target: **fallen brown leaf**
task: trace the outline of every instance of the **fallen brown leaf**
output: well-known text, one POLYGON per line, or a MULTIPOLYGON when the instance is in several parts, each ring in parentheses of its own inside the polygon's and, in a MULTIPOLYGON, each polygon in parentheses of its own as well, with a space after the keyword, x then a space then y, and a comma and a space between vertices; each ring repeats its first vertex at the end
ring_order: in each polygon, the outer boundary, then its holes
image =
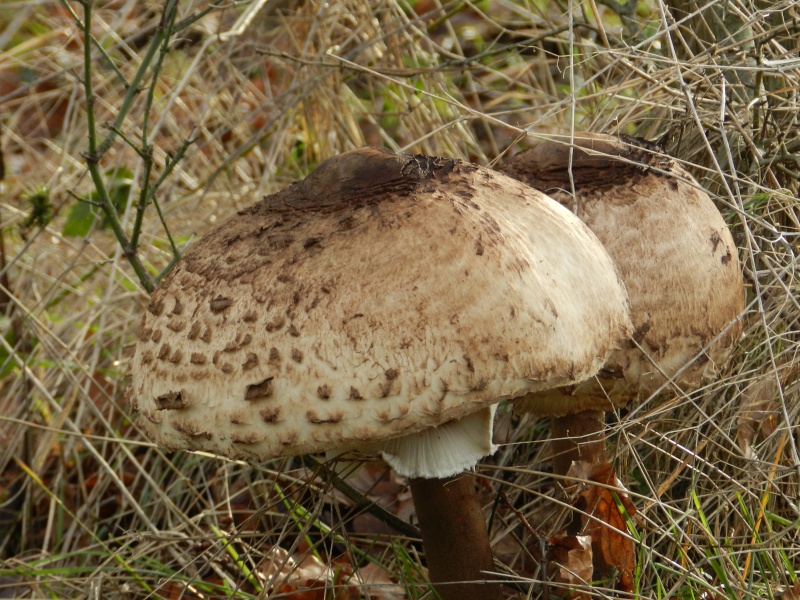
MULTIPOLYGON (((373 461, 361 464, 355 469, 347 472, 345 480, 347 484, 370 500, 406 522, 410 521, 414 511, 410 490, 406 481, 392 470, 383 461, 373 461)), ((354 518, 352 526, 355 533, 375 535, 394 532, 392 528, 371 514, 363 513, 354 518)), ((352 502, 339 491, 333 491, 337 501, 347 506, 352 502)))
POLYGON ((785 588, 781 594, 775 597, 781 600, 800 600, 800 581, 797 581, 790 587, 785 588))
POLYGON ((736 439, 737 444, 748 457, 756 458, 752 447, 756 438, 759 434, 763 438, 767 437, 774 432, 777 426, 777 416, 780 405, 777 399, 778 383, 775 373, 768 373, 752 381, 743 391, 741 395, 741 406, 737 420, 736 439))
POLYGON ((358 570, 354 577, 361 587, 363 592, 371 600, 404 600, 407 596, 405 587, 391 578, 386 570, 373 563, 369 563, 358 570))
MULTIPOLYGON (((323 563, 312 554, 308 553, 302 556, 292 556, 283 548, 276 546, 268 554, 260 566, 261 573, 266 577, 268 585, 274 594, 289 600, 326 600, 326 590, 334 586, 336 579, 336 572, 328 566, 323 563)), ((337 598, 348 600, 349 596, 338 594, 337 598)))
MULTIPOLYGON (((569 535, 554 535, 550 541, 550 548, 548 552, 548 564, 550 568, 549 578, 554 583, 559 583, 575 585, 588 585, 592 581, 593 575, 592 541, 590 536, 584 535, 575 536, 569 535)), ((591 596, 587 593, 573 591, 569 597, 575 600, 588 600, 591 596)))
POLYGON ((594 579, 606 579, 617 575, 617 590, 627 592, 634 592, 633 574, 635 567, 635 550, 633 541, 627 535, 626 519, 615 501, 615 494, 629 516, 635 514, 636 510, 620 480, 616 476, 613 467, 607 463, 574 462, 567 476, 597 482, 598 486, 591 485, 578 494, 575 507, 591 516, 583 516, 583 532, 591 537, 594 572, 594 579), (613 491, 601 485, 614 487, 619 491, 613 491))

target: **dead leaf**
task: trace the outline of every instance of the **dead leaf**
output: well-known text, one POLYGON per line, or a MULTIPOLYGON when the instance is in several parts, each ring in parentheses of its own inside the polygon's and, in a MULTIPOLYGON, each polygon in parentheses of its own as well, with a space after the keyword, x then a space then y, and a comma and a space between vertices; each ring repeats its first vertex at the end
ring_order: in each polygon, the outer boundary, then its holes
POLYGON ((358 570, 354 576, 360 587, 362 592, 367 595, 370 600, 404 600, 407 596, 405 587, 389 576, 389 572, 373 563, 369 563, 358 570))
MULTIPOLYGON (((569 535, 554 535, 550 541, 550 548, 548 552, 548 564, 550 568, 549 578, 554 583, 559 583, 575 585, 590 585, 593 575, 592 540, 590 536, 584 535, 575 536, 569 535)), ((577 600, 588 600, 591 596, 585 592, 571 592, 570 598, 577 600)))
POLYGON ((741 392, 741 406, 737 420, 736 440, 737 444, 748 458, 757 458, 752 447, 758 434, 765 438, 774 432, 777 425, 777 414, 780 407, 776 397, 778 390, 778 381, 774 373, 768 373, 754 380, 741 392))
POLYGON ((800 600, 800 581, 797 581, 790 587, 785 588, 781 594, 775 597, 781 600, 800 600))
POLYGON ((750 381, 741 394, 741 405, 737 422, 736 442, 748 458, 758 458, 753 449, 754 439, 758 436, 763 439, 777 431, 780 409, 779 391, 792 384, 800 375, 800 365, 795 360, 777 366, 776 370, 765 373, 750 381))
POLYGON ((288 600, 326 600, 326 589, 331 589, 335 583, 336 577, 335 571, 323 563, 313 555, 309 553, 298 557, 292 556, 283 548, 276 546, 271 549, 260 566, 260 571, 266 578, 267 583, 272 593, 288 600))
POLYGON ((616 476, 613 467, 607 463, 589 463, 581 461, 573 463, 567 476, 596 482, 602 485, 615 487, 617 491, 598 486, 589 486, 579 494, 574 507, 594 517, 583 516, 583 532, 591 538, 595 580, 617 576, 617 587, 618 591, 633 592, 633 574, 635 567, 635 550, 633 541, 627 535, 626 517, 618 508, 614 495, 618 498, 628 515, 634 515, 636 510, 620 480, 616 476))
MULTIPOLYGON (((406 481, 398 475, 382 461, 372 461, 358 464, 357 468, 348 469, 345 479, 346 483, 370 500, 393 514, 405 522, 410 522, 414 509, 410 489, 406 481)), ((381 521, 376 517, 368 513, 362 513, 353 519, 352 527, 354 532, 375 535, 395 532, 392 528, 381 521)), ((334 495, 338 502, 346 506, 352 505, 352 501, 339 491, 334 491, 334 495)), ((355 467, 357 463, 351 463, 355 467)))

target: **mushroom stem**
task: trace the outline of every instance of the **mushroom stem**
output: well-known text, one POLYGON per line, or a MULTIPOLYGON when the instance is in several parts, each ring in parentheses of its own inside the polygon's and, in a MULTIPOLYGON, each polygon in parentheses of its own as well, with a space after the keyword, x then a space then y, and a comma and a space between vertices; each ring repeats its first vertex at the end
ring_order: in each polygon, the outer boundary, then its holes
POLYGON ((463 473, 452 477, 440 479, 412 479, 410 485, 424 544, 430 579, 442 600, 500 600, 500 582, 488 582, 493 566, 493 558, 486 525, 472 477, 463 473))
POLYGON ((589 410, 565 416, 553 418, 551 422, 551 439, 553 454, 553 469, 555 475, 566 475, 573 461, 583 461, 597 463, 606 461, 605 436, 605 412, 598 410, 589 410))

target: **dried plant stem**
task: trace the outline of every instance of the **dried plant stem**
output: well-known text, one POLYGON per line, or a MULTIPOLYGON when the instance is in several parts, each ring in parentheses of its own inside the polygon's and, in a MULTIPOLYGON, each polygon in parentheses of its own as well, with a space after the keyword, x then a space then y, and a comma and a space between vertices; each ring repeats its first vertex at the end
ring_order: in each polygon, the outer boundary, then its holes
POLYGON ((353 511, 357 513, 362 512, 368 512, 390 527, 410 538, 417 538, 421 537, 419 530, 369 499, 351 486, 347 482, 337 475, 334 469, 327 463, 320 462, 311 455, 306 455, 302 457, 304 464, 309 468, 317 471, 337 490, 354 502, 353 511))

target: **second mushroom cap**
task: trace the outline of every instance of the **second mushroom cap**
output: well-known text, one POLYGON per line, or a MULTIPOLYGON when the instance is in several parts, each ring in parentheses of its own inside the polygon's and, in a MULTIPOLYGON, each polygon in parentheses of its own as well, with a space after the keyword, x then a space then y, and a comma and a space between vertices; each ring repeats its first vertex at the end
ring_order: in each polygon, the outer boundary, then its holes
POLYGON ((712 376, 726 360, 741 335, 741 323, 737 320, 744 307, 744 288, 735 245, 727 225, 709 197, 693 178, 673 159, 648 142, 630 137, 580 132, 574 139, 559 136, 538 142, 500 167, 501 171, 544 192, 574 211, 598 236, 614 260, 629 293, 634 333, 610 358, 598 377, 574 389, 526 398, 520 409, 546 416, 557 416, 589 409, 608 409, 657 392, 669 379, 688 392, 712 376))

